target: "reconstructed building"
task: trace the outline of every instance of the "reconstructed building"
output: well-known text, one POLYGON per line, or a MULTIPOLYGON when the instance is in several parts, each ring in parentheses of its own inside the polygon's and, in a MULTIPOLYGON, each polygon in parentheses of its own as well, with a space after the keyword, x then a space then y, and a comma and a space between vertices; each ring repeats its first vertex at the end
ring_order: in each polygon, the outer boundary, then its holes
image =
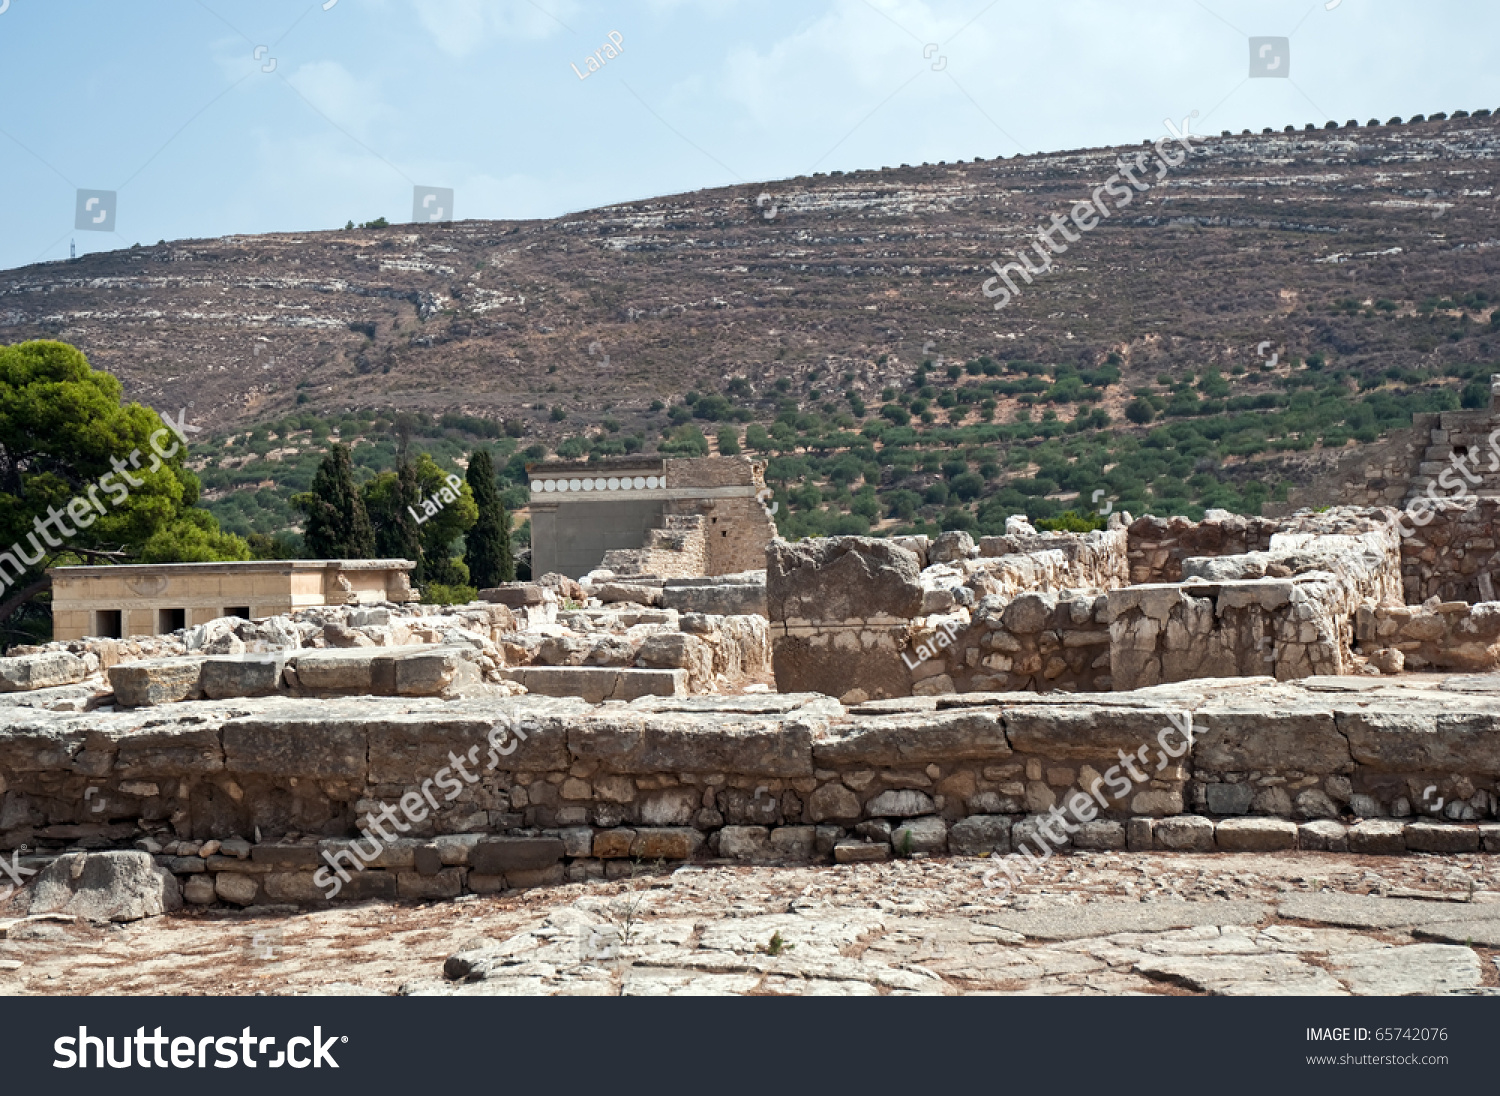
POLYGON ((576 579, 601 566, 622 575, 648 574, 669 577, 716 575, 764 568, 766 547, 776 535, 775 523, 760 498, 765 498, 764 463, 741 456, 682 459, 621 458, 589 462, 548 462, 528 466, 531 487, 532 565, 534 575, 555 572, 576 579))
POLYGON ((410 587, 408 575, 415 565, 411 560, 301 560, 60 567, 51 569, 54 639, 69 640, 91 636, 109 638, 164 634, 226 616, 256 619, 314 606, 413 601, 420 596, 410 587))

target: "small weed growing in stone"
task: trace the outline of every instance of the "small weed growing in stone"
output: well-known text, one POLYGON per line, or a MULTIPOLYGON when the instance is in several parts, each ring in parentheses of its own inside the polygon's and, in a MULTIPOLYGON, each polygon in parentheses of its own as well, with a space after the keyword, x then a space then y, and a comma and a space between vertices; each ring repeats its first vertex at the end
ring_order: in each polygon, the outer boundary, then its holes
POLYGON ((777 930, 772 936, 767 944, 760 949, 765 954, 774 958, 794 949, 796 945, 785 942, 777 930))

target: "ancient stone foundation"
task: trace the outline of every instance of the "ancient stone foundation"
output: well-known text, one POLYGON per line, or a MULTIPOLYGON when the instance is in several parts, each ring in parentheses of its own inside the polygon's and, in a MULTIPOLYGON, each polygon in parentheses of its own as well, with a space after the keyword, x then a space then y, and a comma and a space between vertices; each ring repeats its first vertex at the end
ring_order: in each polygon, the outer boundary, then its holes
POLYGON ((1500 697, 1489 677, 1454 677, 1441 688, 1343 676, 1295 683, 1203 682, 1116 696, 968 695, 878 702, 849 708, 820 695, 654 698, 595 706, 575 699, 263 698, 84 713, 15 709, 0 731, 0 850, 26 849, 19 863, 36 866, 73 849, 141 848, 176 877, 189 904, 322 903, 345 866, 335 898, 429 898, 631 873, 638 864, 693 859, 858 861, 907 855, 1004 853, 1041 833, 1073 847, 1188 850, 1297 848, 1365 852, 1500 850, 1500 697))
POLYGON ((1433 507, 1419 527, 1389 509, 1306 512, 1275 522, 1212 512, 1202 523, 1118 515, 1108 532, 1040 535, 1024 528, 974 544, 962 533, 945 534, 929 546, 925 538, 835 538, 771 545, 767 585, 776 681, 782 691, 815 690, 855 703, 870 699, 983 691, 1121 691, 1197 678, 1272 676, 1280 680, 1407 669, 1484 670, 1500 668, 1496 607, 1487 568, 1495 562, 1495 498, 1469 498, 1433 507))

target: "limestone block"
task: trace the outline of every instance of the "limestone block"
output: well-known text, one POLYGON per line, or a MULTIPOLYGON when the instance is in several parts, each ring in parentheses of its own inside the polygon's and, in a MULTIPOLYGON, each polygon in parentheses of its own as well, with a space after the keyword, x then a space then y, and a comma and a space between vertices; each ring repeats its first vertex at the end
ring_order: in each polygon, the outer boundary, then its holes
POLYGON ((1220 821, 1216 829, 1217 846, 1226 851, 1268 851, 1292 849, 1297 846, 1298 826, 1289 820, 1270 818, 1234 818, 1220 821))
POLYGON ((201 670, 204 660, 193 656, 122 663, 109 669, 108 676, 118 704, 124 707, 140 707, 174 703, 197 698, 200 694, 201 670))
POLYGON ((0 693, 29 691, 81 682, 87 676, 88 666, 85 660, 63 651, 51 651, 34 654, 0 658, 0 693))

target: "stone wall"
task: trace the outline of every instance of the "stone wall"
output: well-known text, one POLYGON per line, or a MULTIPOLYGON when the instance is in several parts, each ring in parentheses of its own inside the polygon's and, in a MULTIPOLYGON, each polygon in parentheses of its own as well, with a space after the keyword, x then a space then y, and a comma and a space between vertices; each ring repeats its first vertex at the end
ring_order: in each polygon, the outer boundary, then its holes
POLYGON ((929 546, 866 538, 820 538, 792 545, 777 541, 768 552, 768 601, 777 684, 782 691, 814 690, 855 700, 979 689, 1107 689, 1109 676, 1096 648, 1108 639, 1094 613, 1094 593, 1123 584, 1126 571, 1126 534, 1123 526, 1084 535, 1023 533, 985 538, 977 548, 966 533, 945 533, 929 546))
POLYGON ((1356 672, 1354 617, 1361 604, 1400 605, 1398 537, 1373 514, 1336 511, 1293 520, 1288 531, 1274 534, 1268 551, 1184 560, 1185 583, 1139 585, 1109 593, 1111 676, 1115 689, 1130 689, 1193 678, 1272 675, 1281 680, 1356 672))
POLYGON ((1473 605, 1463 601, 1439 602, 1435 599, 1420 606, 1381 606, 1369 601, 1361 606, 1355 617, 1355 636, 1359 653, 1384 674, 1402 671, 1489 672, 1500 670, 1500 604, 1492 602, 1473 605))
POLYGON ((427 898, 628 873, 634 860, 876 858, 912 852, 1001 853, 1068 810, 1067 842, 1093 848, 1312 847, 1369 836, 1365 851, 1477 849, 1500 800, 1500 701, 1487 679, 1471 678, 1472 689, 1440 695, 1362 678, 1363 688, 1237 683, 1170 687, 1147 697, 945 697, 879 702, 850 710, 825 697, 776 695, 642 700, 608 707, 528 696, 505 702, 367 699, 308 701, 277 697, 136 711, 7 713, 0 727, 0 849, 54 854, 73 848, 143 847, 177 874, 193 903, 319 902, 332 874, 316 875, 363 829, 370 870, 356 873, 337 896, 427 898), (1426 813, 1428 822, 1373 825, 1426 813))
POLYGON ((1497 600, 1497 582, 1500 578, 1500 550, 1497 546, 1497 531, 1500 527, 1500 498, 1471 496, 1445 500, 1419 511, 1416 517, 1429 519, 1421 525, 1410 515, 1401 521, 1402 528, 1412 531, 1401 543, 1401 568, 1406 602, 1416 604, 1434 597, 1444 601, 1463 601, 1473 603, 1497 600))
POLYGON ((1128 527, 1128 583, 1135 584, 1176 582, 1182 579, 1182 564, 1186 558, 1242 554, 1269 549, 1271 537, 1279 527, 1278 521, 1234 515, 1222 510, 1210 510, 1203 522, 1195 522, 1183 517, 1162 518, 1148 515, 1135 520, 1128 527))

